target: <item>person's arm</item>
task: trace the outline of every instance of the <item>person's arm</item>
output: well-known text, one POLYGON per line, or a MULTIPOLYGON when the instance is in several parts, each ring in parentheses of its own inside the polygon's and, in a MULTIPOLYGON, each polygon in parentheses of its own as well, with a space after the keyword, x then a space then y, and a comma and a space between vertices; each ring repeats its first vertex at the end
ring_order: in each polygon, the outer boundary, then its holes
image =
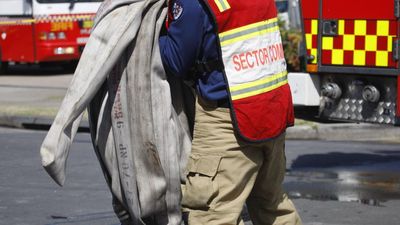
POLYGON ((159 41, 161 57, 164 65, 169 72, 176 76, 183 77, 187 76, 189 71, 193 66, 198 57, 203 37, 204 27, 203 22, 206 15, 203 9, 197 0, 172 0, 169 8, 171 17, 169 22, 169 26, 165 35, 161 36, 159 41))

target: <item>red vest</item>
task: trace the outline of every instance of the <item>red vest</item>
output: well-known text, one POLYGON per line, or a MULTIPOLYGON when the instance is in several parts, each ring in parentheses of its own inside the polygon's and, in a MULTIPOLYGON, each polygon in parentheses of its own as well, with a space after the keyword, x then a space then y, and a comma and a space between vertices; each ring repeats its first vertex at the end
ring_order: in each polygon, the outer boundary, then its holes
POLYGON ((221 50, 220 56, 223 61, 225 78, 228 85, 228 92, 231 103, 231 111, 234 125, 241 137, 248 141, 263 141, 277 136, 284 132, 287 126, 294 125, 294 113, 290 88, 288 84, 286 66, 277 17, 277 13, 274 0, 203 0, 214 16, 221 50))

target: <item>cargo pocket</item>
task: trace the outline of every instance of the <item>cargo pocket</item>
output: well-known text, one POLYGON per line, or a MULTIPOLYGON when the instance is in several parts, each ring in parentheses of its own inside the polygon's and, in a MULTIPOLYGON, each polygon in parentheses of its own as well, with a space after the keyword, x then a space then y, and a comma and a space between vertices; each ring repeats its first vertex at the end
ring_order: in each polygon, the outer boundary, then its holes
POLYGON ((209 208, 209 204, 214 197, 218 194, 218 185, 215 179, 221 159, 221 156, 209 155, 198 155, 192 154, 189 159, 187 167, 186 178, 186 183, 184 187, 183 193, 182 206, 193 209, 200 209, 209 208))

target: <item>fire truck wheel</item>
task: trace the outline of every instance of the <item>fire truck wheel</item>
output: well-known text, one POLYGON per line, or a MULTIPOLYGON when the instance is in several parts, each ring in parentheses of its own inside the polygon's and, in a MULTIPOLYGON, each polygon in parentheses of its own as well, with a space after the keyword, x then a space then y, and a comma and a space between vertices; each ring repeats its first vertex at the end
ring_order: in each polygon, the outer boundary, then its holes
POLYGON ((5 62, 1 61, 2 57, 2 52, 0 47, 0 75, 5 74, 7 71, 8 66, 8 62, 5 62))
POLYGON ((67 62, 62 65, 64 69, 68 72, 74 72, 78 63, 78 61, 71 61, 67 62))
POLYGON ((5 74, 7 72, 8 64, 9 63, 5 62, 0 61, 0 75, 5 74))

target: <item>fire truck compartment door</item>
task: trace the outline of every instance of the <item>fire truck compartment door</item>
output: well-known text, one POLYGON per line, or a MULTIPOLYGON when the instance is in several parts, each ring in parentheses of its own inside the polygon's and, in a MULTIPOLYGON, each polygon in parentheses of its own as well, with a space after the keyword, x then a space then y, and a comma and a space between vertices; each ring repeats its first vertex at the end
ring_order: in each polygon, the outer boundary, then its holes
POLYGON ((320 16, 320 31, 318 37, 320 45, 319 48, 320 55, 319 60, 321 67, 321 71, 325 71, 326 66, 340 66, 348 68, 352 72, 351 68, 368 68, 396 70, 399 66, 399 52, 397 40, 399 39, 399 26, 398 17, 400 13, 395 10, 399 10, 399 0, 384 0, 380 1, 372 0, 320 0, 321 7, 320 16))

